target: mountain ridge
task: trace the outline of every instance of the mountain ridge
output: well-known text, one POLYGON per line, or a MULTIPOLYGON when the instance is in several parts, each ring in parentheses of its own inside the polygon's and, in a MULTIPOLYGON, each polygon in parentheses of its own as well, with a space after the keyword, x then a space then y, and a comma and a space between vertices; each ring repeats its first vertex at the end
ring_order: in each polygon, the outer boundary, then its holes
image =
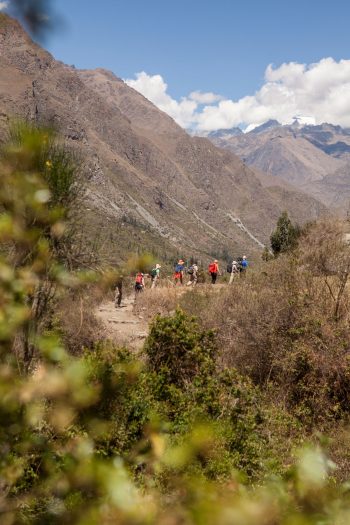
MULTIPOLYGON (((288 207, 285 196, 270 190, 260 182, 259 177, 232 153, 217 148, 206 138, 192 138, 169 117, 112 73, 105 70, 81 71, 57 61, 46 51, 32 41, 17 22, 4 15, 0 19, 0 68, 5 72, 0 81, 0 133, 5 136, 6 125, 13 116, 24 118, 32 122, 50 124, 57 128, 71 146, 78 150, 85 162, 84 171, 88 186, 86 208, 92 231, 98 221, 110 243, 109 251, 118 259, 125 257, 128 251, 147 247, 152 251, 166 255, 187 252, 209 256, 224 250, 257 252, 267 240, 279 214, 288 207), (231 217, 243 225, 243 230, 231 217)), ((318 216, 326 210, 318 201, 309 199, 307 208, 294 202, 290 213, 301 222, 318 216)))
POLYGON ((344 210, 345 204, 341 194, 343 190, 342 186, 337 187, 336 180, 341 172, 345 176, 350 170, 350 135, 349 130, 327 123, 320 125, 300 124, 282 125, 275 122, 271 127, 269 122, 244 134, 234 137, 228 137, 210 138, 215 144, 236 154, 251 167, 262 171, 290 183, 299 189, 315 197, 326 205, 338 210, 344 210))

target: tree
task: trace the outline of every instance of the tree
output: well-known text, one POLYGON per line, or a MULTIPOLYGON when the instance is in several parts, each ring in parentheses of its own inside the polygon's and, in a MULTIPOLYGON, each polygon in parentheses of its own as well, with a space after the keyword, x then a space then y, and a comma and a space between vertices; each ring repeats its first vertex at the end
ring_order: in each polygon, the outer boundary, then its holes
POLYGON ((275 256, 277 256, 281 253, 287 252, 295 248, 297 244, 297 241, 300 235, 300 229, 298 225, 293 225, 286 211, 282 213, 277 222, 277 225, 275 230, 272 234, 270 238, 271 248, 275 256))

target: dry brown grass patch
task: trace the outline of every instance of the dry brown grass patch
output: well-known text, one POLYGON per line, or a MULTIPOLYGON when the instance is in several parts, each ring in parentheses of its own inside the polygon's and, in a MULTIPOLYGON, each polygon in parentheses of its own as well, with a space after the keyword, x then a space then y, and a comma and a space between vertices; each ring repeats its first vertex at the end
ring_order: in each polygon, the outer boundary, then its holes
POLYGON ((103 334, 103 327, 99 320, 97 320, 94 314, 95 309, 101 300, 101 293, 98 287, 91 287, 79 291, 75 290, 65 295, 58 303, 54 321, 60 333, 64 343, 69 352, 75 355, 79 355, 84 349, 92 349, 98 341, 102 340, 103 334))

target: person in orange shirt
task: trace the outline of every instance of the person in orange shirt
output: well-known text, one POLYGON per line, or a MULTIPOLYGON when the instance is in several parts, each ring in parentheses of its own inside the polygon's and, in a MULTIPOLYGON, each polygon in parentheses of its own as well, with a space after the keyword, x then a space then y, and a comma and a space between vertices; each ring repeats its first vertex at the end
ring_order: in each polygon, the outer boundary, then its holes
POLYGON ((215 284, 217 279, 217 276, 220 275, 219 265, 218 264, 218 260, 214 260, 214 262, 210 263, 208 269, 209 273, 211 276, 211 280, 212 284, 215 284))

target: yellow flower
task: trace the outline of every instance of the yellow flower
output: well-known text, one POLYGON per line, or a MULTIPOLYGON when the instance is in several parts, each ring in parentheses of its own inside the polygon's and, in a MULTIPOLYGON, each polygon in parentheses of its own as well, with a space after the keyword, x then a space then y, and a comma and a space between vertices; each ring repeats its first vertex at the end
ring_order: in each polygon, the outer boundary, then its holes
POLYGON ((49 160, 47 160, 45 164, 48 169, 49 167, 49 170, 52 166, 52 162, 49 160))

